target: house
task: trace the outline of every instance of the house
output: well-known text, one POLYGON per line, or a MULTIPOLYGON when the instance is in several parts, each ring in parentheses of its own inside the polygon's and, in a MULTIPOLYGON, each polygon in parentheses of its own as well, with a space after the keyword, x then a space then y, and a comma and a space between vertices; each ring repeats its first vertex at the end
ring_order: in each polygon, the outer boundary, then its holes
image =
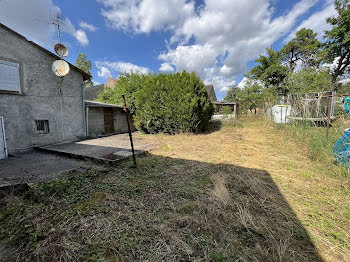
POLYGON ((90 86, 92 87, 86 87, 84 90, 84 94, 85 100, 92 101, 96 100, 98 98, 100 91, 101 93, 104 89, 104 84, 99 84, 101 85, 90 86))
POLYGON ((105 86, 110 88, 114 88, 118 81, 117 79, 109 78, 108 79, 105 84, 105 86))
MULTIPOLYGON (((118 105, 92 101, 85 100, 86 121, 87 127, 86 126, 87 135, 92 137, 96 136, 114 134, 120 133, 124 133, 128 132, 128 128, 127 123, 125 112, 123 107, 118 105)), ((131 130, 135 132, 135 128, 132 124, 132 120, 129 116, 129 122, 131 126, 131 130)))
MULTIPOLYGON (((109 78, 104 84, 85 88, 84 92, 85 96, 86 125, 87 135, 93 137, 103 135, 115 134, 128 132, 128 128, 124 108, 119 105, 105 103, 94 101, 99 97, 99 93, 103 91, 105 87, 114 88, 118 80, 117 79, 109 78)), ((134 123, 130 117, 129 120, 130 126, 132 131, 136 130, 132 123, 134 123)))
POLYGON ((86 87, 84 91, 86 100, 93 101, 97 99, 99 95, 99 93, 103 91, 105 87, 114 88, 118 80, 117 79, 109 78, 106 82, 105 84, 102 84, 90 87, 86 87))
MULTIPOLYGON (((91 79, 90 75, 70 64, 70 72, 63 78, 56 76, 52 71, 52 63, 61 58, 26 38, 13 30, 0 23, 0 116, 1 124, 5 128, 0 128, 0 141, 6 139, 8 153, 24 150, 31 147, 44 145, 67 141, 73 141, 85 136, 85 106, 83 94, 83 81, 91 79)), ((4 144, 0 151, 6 151, 4 144)))
POLYGON ((237 116, 238 112, 238 105, 237 103, 221 101, 218 101, 216 95, 213 85, 206 85, 206 87, 209 97, 211 101, 216 107, 216 108, 213 119, 214 118, 216 119, 221 118, 222 115, 223 117, 223 112, 222 112, 224 107, 230 107, 232 112, 232 115, 236 114, 237 116))
POLYGON ((206 87, 209 97, 211 101, 212 102, 216 102, 217 100, 217 99, 214 87, 212 86, 214 85, 206 85, 206 87))

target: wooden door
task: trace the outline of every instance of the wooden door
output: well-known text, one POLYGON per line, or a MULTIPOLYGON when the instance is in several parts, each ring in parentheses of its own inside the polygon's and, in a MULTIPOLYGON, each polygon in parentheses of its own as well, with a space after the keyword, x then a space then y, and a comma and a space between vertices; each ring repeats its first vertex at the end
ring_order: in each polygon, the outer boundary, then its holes
POLYGON ((114 133, 114 129, 113 112, 113 108, 104 108, 104 130, 106 134, 114 133))

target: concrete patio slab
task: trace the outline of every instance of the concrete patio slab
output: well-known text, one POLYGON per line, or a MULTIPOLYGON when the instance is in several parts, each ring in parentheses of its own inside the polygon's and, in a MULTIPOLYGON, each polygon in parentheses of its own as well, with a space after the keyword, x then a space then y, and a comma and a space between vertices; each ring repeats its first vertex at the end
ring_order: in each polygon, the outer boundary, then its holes
POLYGON ((52 154, 31 150, 25 152, 19 153, 6 159, 0 160, 0 187, 25 183, 32 183, 42 181, 47 181, 56 178, 59 174, 75 170, 83 172, 94 164, 88 161, 82 161, 52 154))
MULTIPOLYGON (((60 154, 82 159, 102 160, 103 161, 115 162, 126 158, 132 155, 132 151, 128 134, 117 134, 119 135, 114 135, 100 138, 92 139, 76 142, 64 143, 40 147, 39 149, 54 153, 60 154)), ((141 137, 133 137, 134 148, 136 154, 140 154, 144 153, 158 146, 154 143, 150 143, 141 137)))

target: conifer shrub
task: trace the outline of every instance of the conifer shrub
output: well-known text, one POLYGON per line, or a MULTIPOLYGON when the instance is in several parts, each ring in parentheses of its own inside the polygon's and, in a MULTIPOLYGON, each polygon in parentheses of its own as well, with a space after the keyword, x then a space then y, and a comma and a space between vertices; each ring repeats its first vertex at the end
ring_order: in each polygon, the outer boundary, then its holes
POLYGON ((181 132, 198 132, 207 128, 211 117, 214 112, 214 107, 210 100, 205 86, 201 79, 194 73, 180 72, 169 74, 164 73, 146 74, 128 73, 121 75, 115 88, 105 88, 104 92, 101 92, 98 101, 117 104, 122 104, 122 94, 126 96, 127 105, 130 111, 134 116, 134 123, 137 129, 147 133, 160 133, 175 134, 181 132))

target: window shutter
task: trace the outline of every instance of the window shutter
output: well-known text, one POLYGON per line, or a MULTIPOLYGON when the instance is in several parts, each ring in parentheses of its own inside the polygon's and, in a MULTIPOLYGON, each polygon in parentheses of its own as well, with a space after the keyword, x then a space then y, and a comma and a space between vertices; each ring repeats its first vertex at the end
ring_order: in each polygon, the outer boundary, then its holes
POLYGON ((11 62, 0 60, 0 90, 13 91, 19 92, 20 91, 19 78, 19 64, 11 62))

